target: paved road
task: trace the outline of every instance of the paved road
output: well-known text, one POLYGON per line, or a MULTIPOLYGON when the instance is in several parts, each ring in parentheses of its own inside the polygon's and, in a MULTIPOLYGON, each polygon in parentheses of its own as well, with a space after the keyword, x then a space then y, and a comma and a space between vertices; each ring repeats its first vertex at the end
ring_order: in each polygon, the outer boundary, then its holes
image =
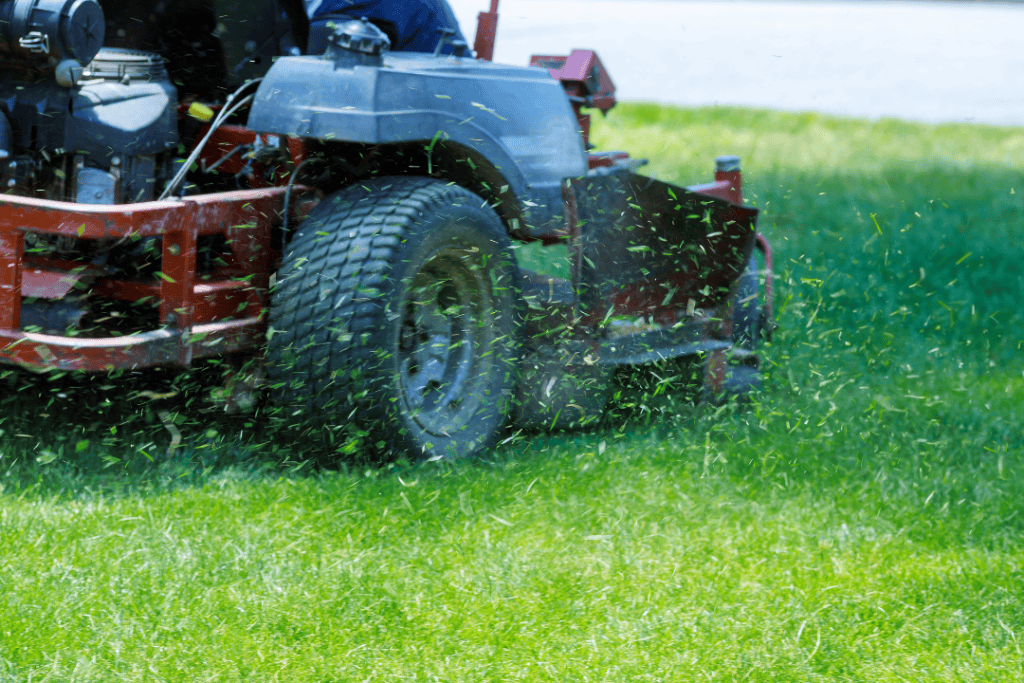
MULTIPOLYGON (((1024 5, 990 3, 773 1, 769 0, 502 0, 495 61, 523 64, 532 53, 562 54, 577 46, 597 49, 618 87, 619 98, 686 105, 735 104, 797 111, 808 110, 862 117, 894 117, 927 122, 948 121, 1024 125, 1024 5)), ((475 34, 475 14, 487 6, 489 0, 451 0, 468 38, 475 34)))

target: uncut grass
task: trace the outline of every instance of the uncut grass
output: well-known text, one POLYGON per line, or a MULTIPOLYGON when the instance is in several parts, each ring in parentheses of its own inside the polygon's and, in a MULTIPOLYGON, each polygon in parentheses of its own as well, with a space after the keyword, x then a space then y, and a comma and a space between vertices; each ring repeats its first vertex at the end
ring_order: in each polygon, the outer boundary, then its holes
POLYGON ((731 109, 679 110, 630 104, 595 126, 598 143, 651 158, 651 173, 678 182, 700 182, 716 153, 742 155, 749 197, 765 210, 761 226, 776 247, 778 332, 766 352, 766 391, 750 405, 703 408, 688 403, 686 364, 671 363, 618 377, 615 406, 599 429, 570 435, 514 436, 483 462, 424 467, 364 464, 354 457, 310 464, 305 445, 278 439, 255 418, 222 418, 204 396, 217 382, 192 375, 99 380, 10 377, 3 437, 0 555, 0 680, 324 680, 1022 680, 1022 591, 1022 371, 1020 207, 1023 133, 1015 129, 875 122, 731 109), (161 411, 179 425, 183 444, 167 455, 168 434, 161 411), (89 409, 60 403, 79 392, 98 398, 89 409))

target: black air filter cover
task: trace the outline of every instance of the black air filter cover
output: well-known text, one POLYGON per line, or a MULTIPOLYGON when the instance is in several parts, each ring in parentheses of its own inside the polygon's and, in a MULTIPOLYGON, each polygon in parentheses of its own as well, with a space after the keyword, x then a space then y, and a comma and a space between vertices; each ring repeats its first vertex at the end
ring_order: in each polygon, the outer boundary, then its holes
POLYGON ((54 64, 65 59, 73 59, 83 64, 90 62, 102 46, 104 38, 105 21, 102 9, 96 0, 0 0, 0 50, 9 54, 30 55, 39 60, 54 64))

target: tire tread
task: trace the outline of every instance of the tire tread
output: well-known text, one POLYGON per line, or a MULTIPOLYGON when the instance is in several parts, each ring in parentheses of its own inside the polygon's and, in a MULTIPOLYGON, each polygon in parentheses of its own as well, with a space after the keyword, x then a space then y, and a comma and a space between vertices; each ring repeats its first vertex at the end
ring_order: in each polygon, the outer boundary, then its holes
POLYGON ((372 341, 380 323, 382 301, 391 286, 389 274, 413 225, 433 211, 461 202, 479 203, 481 199, 464 188, 421 177, 381 177, 353 185, 323 200, 297 229, 285 252, 269 317, 271 333, 268 343, 268 376, 277 399, 301 406, 315 414, 331 404, 350 405, 365 425, 385 420, 390 406, 378 396, 360 396, 359 374, 372 363, 375 346, 372 341))

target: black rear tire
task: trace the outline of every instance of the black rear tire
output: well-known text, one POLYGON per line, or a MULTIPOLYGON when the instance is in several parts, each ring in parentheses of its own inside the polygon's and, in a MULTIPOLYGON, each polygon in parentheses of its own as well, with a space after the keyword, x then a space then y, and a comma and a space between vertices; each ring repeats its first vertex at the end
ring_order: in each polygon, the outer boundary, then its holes
POLYGON ((331 424, 349 421, 369 436, 369 443, 389 454, 428 459, 471 456, 491 447, 508 418, 518 379, 521 315, 517 265, 510 241, 497 215, 481 198, 463 188, 430 178, 382 177, 351 186, 323 200, 297 230, 286 251, 271 307, 267 370, 278 399, 301 406, 313 420, 331 424))

